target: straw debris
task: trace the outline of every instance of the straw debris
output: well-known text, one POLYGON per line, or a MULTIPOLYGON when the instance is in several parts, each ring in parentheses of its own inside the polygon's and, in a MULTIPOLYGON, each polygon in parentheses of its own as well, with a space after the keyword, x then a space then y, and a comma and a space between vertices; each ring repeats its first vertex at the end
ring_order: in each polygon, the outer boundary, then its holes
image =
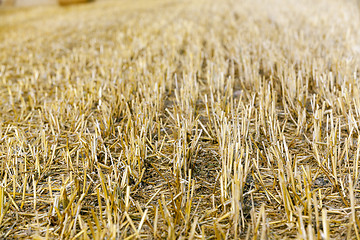
POLYGON ((311 239, 360 239, 360 207, 359 164, 360 152, 359 17, 356 1, 323 0, 315 1, 252 0, 196 1, 139 0, 135 1, 107 1, 67 7, 43 7, 0 10, 0 239, 47 239, 283 239, 288 238, 311 239))

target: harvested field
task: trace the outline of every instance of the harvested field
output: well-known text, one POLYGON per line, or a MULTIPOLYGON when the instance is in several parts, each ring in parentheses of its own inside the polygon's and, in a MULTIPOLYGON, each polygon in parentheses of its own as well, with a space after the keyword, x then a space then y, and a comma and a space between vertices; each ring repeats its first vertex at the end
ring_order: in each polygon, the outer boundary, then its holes
POLYGON ((220 0, 120 0, 62 7, 54 6, 0 10, 0 239, 290 239, 360 239, 360 192, 359 169, 360 147, 360 19, 357 1, 323 0, 220 0))

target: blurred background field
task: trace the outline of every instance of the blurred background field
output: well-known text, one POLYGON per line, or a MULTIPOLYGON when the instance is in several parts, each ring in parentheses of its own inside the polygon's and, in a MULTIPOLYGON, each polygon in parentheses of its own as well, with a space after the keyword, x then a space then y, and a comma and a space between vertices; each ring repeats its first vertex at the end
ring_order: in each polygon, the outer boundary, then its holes
POLYGON ((360 140, 360 24, 358 2, 350 0, 191 0, 100 0, 85 4, 77 4, 61 7, 56 4, 42 4, 32 7, 0 7, 0 239, 291 239, 359 239, 360 182, 359 178, 360 140))
MULTIPOLYGON (((20 7, 37 6, 56 5, 61 4, 59 5, 70 4, 75 4, 79 3, 94 2, 91 0, 0 0, 0 7, 20 7)), ((107 1, 105 0, 96 0, 99 1, 107 1)))

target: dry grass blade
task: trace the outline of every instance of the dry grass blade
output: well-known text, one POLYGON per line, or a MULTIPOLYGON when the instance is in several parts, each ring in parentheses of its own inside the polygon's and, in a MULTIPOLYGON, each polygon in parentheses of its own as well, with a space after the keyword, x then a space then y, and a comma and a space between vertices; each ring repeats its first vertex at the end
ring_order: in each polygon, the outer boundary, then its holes
POLYGON ((360 147, 360 34, 359 1, 319 0, 267 0, 213 0, 175 1, 169 0, 99 1, 65 7, 0 8, 0 239, 293 239, 359 239, 360 180, 359 171, 360 147))

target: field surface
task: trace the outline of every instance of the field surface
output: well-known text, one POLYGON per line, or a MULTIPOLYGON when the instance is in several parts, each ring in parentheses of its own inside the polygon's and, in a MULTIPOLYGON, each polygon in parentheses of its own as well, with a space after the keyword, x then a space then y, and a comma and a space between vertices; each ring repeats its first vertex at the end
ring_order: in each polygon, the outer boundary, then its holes
POLYGON ((120 0, 62 7, 54 6, 0 10, 0 239, 330 239, 360 239, 360 185, 359 176, 360 140, 360 19, 357 1, 323 0, 177 0, 120 0))

